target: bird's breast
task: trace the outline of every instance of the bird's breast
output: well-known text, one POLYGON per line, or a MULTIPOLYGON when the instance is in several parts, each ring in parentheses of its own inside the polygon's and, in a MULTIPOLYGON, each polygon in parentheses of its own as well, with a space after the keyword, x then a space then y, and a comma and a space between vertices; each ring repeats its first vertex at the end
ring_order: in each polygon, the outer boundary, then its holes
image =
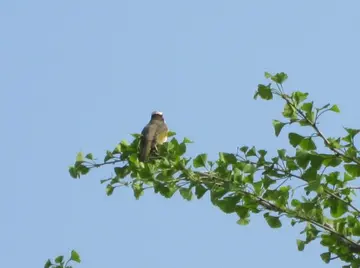
POLYGON ((161 144, 167 141, 167 132, 163 132, 165 133, 160 133, 157 138, 157 143, 160 144, 161 144))

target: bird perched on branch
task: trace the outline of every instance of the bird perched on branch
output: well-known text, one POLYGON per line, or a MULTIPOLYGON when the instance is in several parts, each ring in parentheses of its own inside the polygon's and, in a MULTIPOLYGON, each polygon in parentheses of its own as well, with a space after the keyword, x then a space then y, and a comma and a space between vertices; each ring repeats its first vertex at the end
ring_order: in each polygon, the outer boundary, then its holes
POLYGON ((142 134, 140 141, 140 147, 139 160, 143 162, 147 161, 151 152, 153 151, 157 151, 157 145, 163 143, 167 141, 168 129, 167 125, 164 120, 163 113, 158 111, 154 111, 151 115, 151 118, 149 122, 143 129, 141 134, 142 134))

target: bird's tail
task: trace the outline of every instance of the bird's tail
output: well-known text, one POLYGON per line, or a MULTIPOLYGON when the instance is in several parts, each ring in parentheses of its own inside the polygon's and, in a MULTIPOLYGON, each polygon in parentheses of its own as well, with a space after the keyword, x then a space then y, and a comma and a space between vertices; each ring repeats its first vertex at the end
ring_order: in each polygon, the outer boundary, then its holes
POLYGON ((139 161, 144 162, 148 160, 148 157, 150 153, 151 147, 151 141, 147 140, 144 139, 141 143, 140 145, 139 160, 139 161))

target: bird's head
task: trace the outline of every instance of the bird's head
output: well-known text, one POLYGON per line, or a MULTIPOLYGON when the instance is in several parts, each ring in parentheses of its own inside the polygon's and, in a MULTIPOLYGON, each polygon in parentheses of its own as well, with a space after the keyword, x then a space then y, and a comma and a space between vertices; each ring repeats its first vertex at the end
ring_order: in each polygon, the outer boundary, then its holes
POLYGON ((152 111, 151 118, 152 119, 160 120, 164 121, 163 113, 159 111, 154 111, 153 113, 152 111))

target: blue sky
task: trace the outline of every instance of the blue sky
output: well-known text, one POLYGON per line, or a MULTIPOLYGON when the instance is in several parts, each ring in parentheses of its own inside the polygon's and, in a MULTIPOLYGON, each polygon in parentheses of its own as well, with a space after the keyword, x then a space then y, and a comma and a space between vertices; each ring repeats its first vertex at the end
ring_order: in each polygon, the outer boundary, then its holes
POLYGON ((283 103, 252 100, 257 84, 265 82, 262 73, 284 71, 290 76, 285 89, 307 91, 320 106, 330 102, 339 104, 342 114, 323 117, 322 128, 330 137, 343 134, 342 126, 357 127, 358 82, 360 10, 359 1, 267 1, 263 0, 243 1, 167 1, 163 0, 143 1, 88 0, 34 1, 1 0, 0 5, 0 89, 2 186, 0 190, 0 207, 2 214, 0 228, 0 254, 3 267, 42 267, 47 258, 77 250, 84 261, 78 267, 90 268, 105 267, 258 267, 339 267, 339 261, 326 266, 318 256, 326 250, 316 242, 300 253, 295 245, 299 230, 284 224, 284 228, 271 230, 261 216, 253 216, 251 224, 245 227, 237 225, 235 215, 226 215, 211 205, 207 195, 203 200, 184 201, 178 196, 168 200, 149 192, 137 202, 129 190, 121 189, 108 198, 99 180, 109 175, 108 170, 98 170, 80 180, 71 180, 67 170, 79 150, 102 157, 106 149, 111 149, 122 139, 131 139, 130 133, 140 132, 153 110, 162 110, 170 128, 177 132, 179 140, 185 135, 196 142, 189 147, 189 156, 206 152, 214 159, 219 151, 234 152, 238 145, 255 145, 273 152, 279 147, 287 147, 286 134, 274 138, 271 120, 280 118, 283 103))

